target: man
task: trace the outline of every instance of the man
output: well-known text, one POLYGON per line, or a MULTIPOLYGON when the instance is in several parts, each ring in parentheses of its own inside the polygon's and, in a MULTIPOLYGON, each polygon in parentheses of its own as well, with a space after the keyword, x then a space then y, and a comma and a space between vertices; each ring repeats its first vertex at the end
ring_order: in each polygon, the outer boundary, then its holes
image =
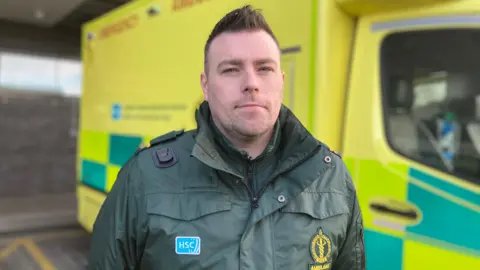
POLYGON ((362 218, 352 181, 342 160, 309 133, 288 109, 281 105, 284 77, 280 65, 280 50, 277 40, 260 12, 246 6, 226 15, 214 28, 205 47, 205 65, 201 80, 205 101, 196 112, 197 129, 193 131, 174 131, 152 141, 151 146, 140 151, 124 165, 96 220, 93 233, 89 269, 153 269, 157 270, 194 269, 227 269, 262 270, 321 269, 350 270, 365 269, 362 218))

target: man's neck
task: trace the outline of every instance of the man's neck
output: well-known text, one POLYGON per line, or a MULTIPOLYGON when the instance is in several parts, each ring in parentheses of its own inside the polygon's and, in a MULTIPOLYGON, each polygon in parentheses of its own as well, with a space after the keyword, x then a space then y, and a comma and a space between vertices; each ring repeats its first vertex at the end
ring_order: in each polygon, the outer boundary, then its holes
POLYGON ((254 138, 240 138, 232 136, 226 136, 232 143, 236 147, 240 150, 247 152, 250 158, 254 159, 262 154, 268 145, 272 135, 273 135, 273 129, 271 129, 264 134, 258 136, 254 138))
POLYGON ((222 125, 219 125, 214 119, 214 122, 219 131, 238 149, 247 152, 250 158, 254 159, 262 154, 262 153, 268 145, 273 134, 273 127, 265 133, 258 136, 252 137, 241 136, 241 135, 225 130, 222 125))

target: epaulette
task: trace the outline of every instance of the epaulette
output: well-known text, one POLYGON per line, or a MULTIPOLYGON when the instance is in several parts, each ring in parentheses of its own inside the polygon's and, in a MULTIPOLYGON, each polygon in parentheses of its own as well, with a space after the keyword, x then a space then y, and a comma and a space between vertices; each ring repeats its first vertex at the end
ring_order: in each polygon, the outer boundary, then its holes
POLYGON ((172 131, 170 132, 155 138, 150 141, 150 146, 153 146, 167 141, 173 139, 175 139, 184 133, 184 129, 180 130, 172 131))
POLYGON ((341 159, 342 159, 342 156, 338 153, 337 153, 329 148, 328 150, 332 153, 336 155, 341 159))
POLYGON ((153 146, 176 138, 184 133, 184 129, 180 130, 172 131, 163 135, 157 137, 151 140, 149 143, 140 145, 137 149, 135 153, 135 155, 136 155, 142 151, 149 148, 153 146))

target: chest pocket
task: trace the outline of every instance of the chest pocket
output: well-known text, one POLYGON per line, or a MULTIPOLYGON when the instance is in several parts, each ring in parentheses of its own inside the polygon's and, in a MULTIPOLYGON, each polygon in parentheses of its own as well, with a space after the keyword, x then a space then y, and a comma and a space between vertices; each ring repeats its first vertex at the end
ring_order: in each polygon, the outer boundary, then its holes
POLYGON ((296 269, 300 267, 306 269, 311 265, 318 265, 320 269, 330 269, 332 261, 337 255, 345 238, 349 219, 351 200, 348 196, 338 193, 328 192, 320 193, 304 192, 291 201, 278 212, 278 216, 274 225, 274 238, 276 242, 276 261, 277 269, 296 269))
POLYGON ((160 269, 183 269, 188 265, 195 264, 199 266, 210 258, 224 246, 232 240, 235 228, 229 226, 233 221, 231 200, 229 195, 214 191, 195 191, 176 194, 165 193, 151 194, 147 195, 147 212, 149 216, 148 231, 148 241, 149 249, 160 252, 147 257, 148 265, 154 265, 160 269))
POLYGON ((163 216, 179 222, 186 221, 191 221, 210 215, 225 211, 231 210, 231 203, 229 195, 219 192, 189 192, 177 194, 163 193, 147 195, 147 213, 150 215, 154 215, 163 216))

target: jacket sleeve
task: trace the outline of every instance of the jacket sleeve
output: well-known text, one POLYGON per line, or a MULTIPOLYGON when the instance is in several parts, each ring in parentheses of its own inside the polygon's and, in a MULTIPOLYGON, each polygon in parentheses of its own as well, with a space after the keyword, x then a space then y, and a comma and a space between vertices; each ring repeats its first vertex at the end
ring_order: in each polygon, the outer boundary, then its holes
POLYGON ((145 203, 141 184, 143 179, 138 179, 138 175, 139 171, 135 169, 134 160, 129 160, 120 171, 114 184, 111 190, 108 194, 99 212, 94 225, 91 239, 88 270, 110 270, 139 269, 139 264, 143 251, 147 220, 145 209, 145 203))
POLYGON ((366 263, 364 245, 364 234, 363 219, 356 192, 352 181, 347 171, 347 184, 351 190, 352 206, 350 222, 348 223, 346 238, 332 269, 335 270, 366 270, 366 263))

